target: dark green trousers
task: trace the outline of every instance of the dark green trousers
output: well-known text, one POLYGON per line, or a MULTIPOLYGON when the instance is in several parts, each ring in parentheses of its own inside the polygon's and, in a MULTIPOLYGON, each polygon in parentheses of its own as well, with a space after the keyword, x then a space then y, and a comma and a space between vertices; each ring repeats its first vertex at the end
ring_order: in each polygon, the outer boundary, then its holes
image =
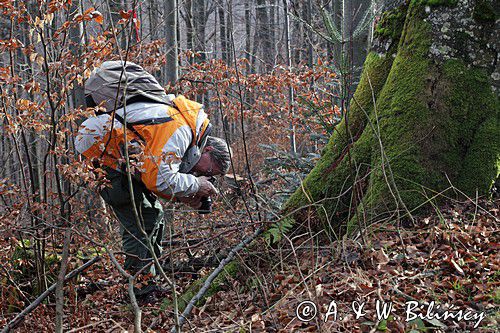
MULTIPOLYGON (((129 189, 127 175, 121 173, 115 170, 107 169, 107 177, 111 183, 111 187, 104 188, 100 193, 102 197, 112 208, 120 223, 120 229, 122 238, 123 250, 127 255, 125 262, 124 268, 132 273, 135 273, 152 260, 152 256, 147 246, 146 240, 143 234, 139 229, 134 212, 132 201, 129 189)), ((157 197, 145 187, 143 183, 133 179, 133 194, 139 217, 139 223, 146 232, 153 246, 154 251, 158 257, 162 252, 161 243, 163 237, 164 225, 163 219, 164 215, 163 209, 157 197)), ((155 273, 153 264, 151 272, 155 273)))

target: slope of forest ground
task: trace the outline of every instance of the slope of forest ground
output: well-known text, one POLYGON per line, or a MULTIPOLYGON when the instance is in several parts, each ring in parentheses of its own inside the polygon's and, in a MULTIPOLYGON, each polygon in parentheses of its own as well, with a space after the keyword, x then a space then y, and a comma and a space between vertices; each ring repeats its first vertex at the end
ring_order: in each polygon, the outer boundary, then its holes
MULTIPOLYGON (((499 19, 492 1, 406 0, 381 1, 393 9, 383 14, 375 7, 355 9, 357 1, 316 1, 322 7, 314 9, 312 1, 284 1, 283 7, 245 6, 244 20, 231 11, 238 1, 201 1, 215 5, 204 20, 194 19, 201 11, 185 8, 184 23, 160 22, 151 14, 147 25, 135 3, 121 8, 72 1, 1 1, 3 15, 0 45, 1 138, 0 153, 4 162, 0 179, 0 328, 10 321, 51 284, 64 281, 66 255, 69 249, 68 272, 99 256, 101 260, 64 285, 64 293, 49 296, 15 328, 17 332, 54 332, 57 321, 68 332, 134 332, 134 314, 124 277, 109 258, 112 251, 123 266, 118 222, 93 191, 101 186, 102 170, 84 162, 74 151, 74 137, 80 121, 98 110, 84 109, 82 84, 103 60, 133 60, 161 79, 168 90, 203 102, 217 133, 233 145, 233 172, 250 176, 255 183, 215 199, 215 213, 202 217, 177 205, 173 223, 168 223, 164 255, 174 272, 168 272, 180 296, 209 274, 227 252, 257 228, 274 224, 289 195, 298 188, 304 189, 304 179, 321 157, 319 153, 326 140, 345 125, 346 149, 337 150, 346 167, 337 168, 337 161, 324 161, 325 168, 345 171, 345 175, 330 174, 330 179, 340 180, 343 193, 348 175, 352 176, 351 154, 357 154, 354 142, 365 143, 361 152, 381 149, 381 155, 361 160, 373 176, 386 159, 420 190, 435 172, 447 187, 455 179, 441 178, 465 169, 464 179, 476 188, 476 179, 498 177, 495 144, 497 101, 490 91, 490 77, 497 84, 495 31, 499 19), (365 110, 351 113, 350 98, 366 52, 373 47, 367 66, 378 70, 367 74, 366 105, 383 127, 398 129, 379 133, 376 147, 369 146, 371 134, 355 140, 350 133, 357 118, 364 126, 365 110), (292 164, 302 159, 300 177, 275 156, 284 149, 292 164), (174 38, 157 39, 162 28, 187 34, 178 44, 174 38), (420 156, 412 153, 413 140, 432 149, 420 156), (187 50, 178 61, 167 61, 177 48, 187 50), (233 20, 245 29, 245 36, 234 35, 233 20), (282 19, 297 15, 298 20, 279 26, 282 19), (178 71, 182 74, 174 87, 170 75, 178 71), (412 162, 427 160, 434 170, 412 162), (379 81, 380 95, 374 90, 371 79, 379 81), (197 39, 201 45, 188 45, 197 39), (56 314, 56 302, 62 309, 56 314)), ((193 310, 182 330, 196 332, 487 332, 500 332, 498 200, 428 201, 435 210, 416 216, 413 224, 397 226, 394 221, 375 223, 339 240, 313 218, 299 221, 284 234, 274 227, 271 246, 262 238, 237 255, 238 265, 228 265, 226 279, 193 310), (405 307, 416 302, 423 317, 405 321, 405 307), (377 301, 394 306, 390 317, 378 319, 377 301), (460 314, 462 320, 442 319, 445 313, 460 314), (312 303, 319 314, 312 319, 312 303)), ((174 325, 173 294, 154 304, 142 304, 141 329, 148 332, 169 332, 174 325)), ((319 197, 306 201, 319 205, 330 193, 322 177, 318 181, 319 197)), ((347 200, 345 213, 360 212, 347 200)), ((334 135, 331 146, 342 144, 334 135)))
MULTIPOLYGON (((203 332, 291 332, 296 331, 323 332, 497 332, 499 327, 500 282, 498 249, 499 245, 498 223, 499 219, 498 201, 473 201, 444 204, 433 212, 416 218, 414 226, 403 226, 399 229, 391 224, 373 224, 356 236, 334 240, 323 232, 307 230, 291 239, 285 237, 277 246, 269 247, 262 243, 262 252, 252 249, 251 253, 242 253, 240 259, 245 258, 244 267, 234 278, 226 281, 220 290, 209 297, 204 304, 196 308, 184 327, 184 331, 203 332), (441 310, 431 310, 435 318, 417 319, 406 322, 405 310, 408 301, 419 301, 424 315, 432 301, 441 306, 441 310), (299 303, 308 299, 318 305, 318 317, 308 322, 297 320, 296 309, 299 303), (468 311, 475 314, 484 313, 485 317, 475 329, 479 317, 458 320, 435 317, 447 309, 468 311), (392 303, 393 313, 387 319, 377 320, 376 300, 392 303), (333 315, 325 316, 333 300, 338 308, 337 321, 333 315), (356 307, 365 302, 363 317, 356 318, 352 305, 356 307)), ((77 279, 67 284, 65 314, 70 332, 120 332, 133 330, 133 316, 123 279, 105 256, 103 261, 94 265, 77 279)), ((176 214, 174 229, 184 231, 181 238, 191 245, 191 255, 205 257, 237 244, 242 234, 251 232, 252 226, 236 225, 237 211, 223 211, 210 218, 212 222, 202 221, 193 214, 193 218, 185 219, 185 214, 176 214)), ((48 332, 53 330, 55 311, 53 300, 43 303, 17 328, 18 332, 48 332)), ((143 329, 150 332, 167 332, 174 325, 172 308, 162 309, 158 303, 143 305, 143 329)), ((27 304, 28 295, 13 297, 14 293, 3 283, 1 300, 2 326, 27 304)), ((186 289, 193 280, 210 272, 207 267, 199 271, 180 272, 174 275, 179 293, 186 289)), ((177 233, 173 241, 171 260, 178 264, 188 259, 181 246, 175 240, 177 233)), ((2 262, 8 262, 13 254, 12 238, 5 238, 1 247, 2 262)), ((80 259, 74 259, 73 266, 81 265, 80 259)), ((82 243, 74 248, 86 248, 82 243)))

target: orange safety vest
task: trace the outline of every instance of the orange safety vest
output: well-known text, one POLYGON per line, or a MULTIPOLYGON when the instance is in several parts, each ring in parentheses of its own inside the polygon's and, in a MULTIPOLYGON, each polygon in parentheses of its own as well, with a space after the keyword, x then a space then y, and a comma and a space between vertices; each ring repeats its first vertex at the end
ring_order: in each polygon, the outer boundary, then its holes
POLYGON ((184 196, 196 193, 198 184, 196 179, 193 175, 181 174, 178 171, 183 155, 189 147, 200 144, 200 140, 208 127, 209 121, 203 109, 203 105, 179 95, 172 100, 172 105, 137 102, 129 105, 116 111, 115 120, 111 127, 111 115, 107 114, 90 118, 85 121, 80 128, 76 143, 77 150, 89 160, 96 160, 104 165, 117 170, 124 164, 124 139, 123 124, 116 119, 124 116, 126 111, 127 133, 127 140, 131 151, 140 147, 143 154, 138 164, 141 170, 140 178, 147 188, 162 197, 168 199, 176 195, 184 196))

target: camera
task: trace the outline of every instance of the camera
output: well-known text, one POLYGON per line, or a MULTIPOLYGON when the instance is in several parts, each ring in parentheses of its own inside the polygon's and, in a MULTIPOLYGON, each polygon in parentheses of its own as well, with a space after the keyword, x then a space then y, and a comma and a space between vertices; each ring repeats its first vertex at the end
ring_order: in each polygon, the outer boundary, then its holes
MULTIPOLYGON (((212 212, 212 200, 210 196, 206 197, 203 197, 201 200, 201 205, 199 209, 198 210, 198 214, 208 214, 212 212)), ((213 177, 211 177, 207 180, 209 181, 213 184, 215 182, 215 178, 213 177)))
POLYGON ((201 200, 201 205, 199 209, 198 210, 198 214, 207 214, 212 212, 212 202, 211 197, 203 197, 201 200))

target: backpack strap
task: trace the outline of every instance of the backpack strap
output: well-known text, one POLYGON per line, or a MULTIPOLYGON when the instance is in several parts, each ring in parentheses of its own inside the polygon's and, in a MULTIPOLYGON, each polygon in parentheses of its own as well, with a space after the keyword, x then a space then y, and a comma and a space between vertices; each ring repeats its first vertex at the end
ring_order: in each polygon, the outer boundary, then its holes
POLYGON ((182 118, 184 119, 191 129, 192 135, 192 141, 190 147, 196 146, 200 147, 202 146, 201 137, 204 133, 197 134, 197 127, 196 129, 198 114, 203 110, 203 105, 192 100, 187 99, 184 95, 179 95, 173 99, 171 106, 177 110, 182 118))
MULTIPOLYGON (((159 124, 171 121, 173 120, 173 118, 169 116, 167 117, 148 119, 143 120, 132 123, 130 122, 125 123, 124 119, 120 115, 115 112, 114 116, 122 125, 126 125, 127 129, 131 131, 139 138, 145 143, 146 141, 134 127, 134 125, 152 125, 159 124)), ((133 102, 141 101, 142 102, 146 101, 141 95, 141 99, 133 102)))
POLYGON ((120 115, 115 112, 114 117, 119 121, 131 131, 139 138, 145 143, 146 143, 146 141, 142 135, 134 128, 132 124, 128 122, 126 124, 125 121, 120 115))

